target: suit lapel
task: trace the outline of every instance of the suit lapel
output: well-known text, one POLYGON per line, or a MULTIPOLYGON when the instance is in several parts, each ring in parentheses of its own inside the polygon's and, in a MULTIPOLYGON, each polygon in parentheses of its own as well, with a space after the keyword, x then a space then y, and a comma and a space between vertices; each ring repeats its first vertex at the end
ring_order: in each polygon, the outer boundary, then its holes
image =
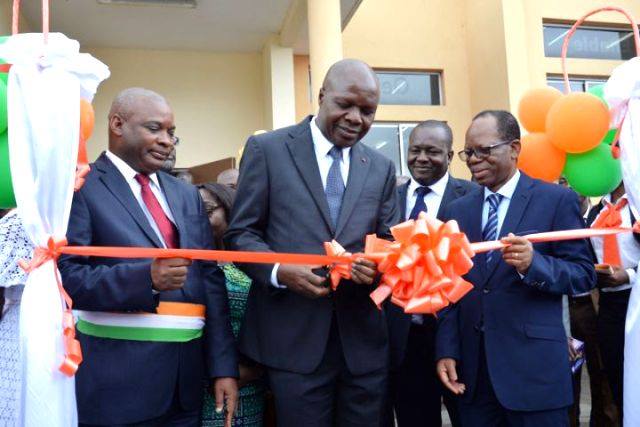
POLYGON ((290 135, 292 138, 287 141, 286 145, 291 155, 295 165, 317 206, 325 223, 329 229, 333 233, 333 227, 326 198, 314 149, 309 124, 309 118, 301 123, 294 129, 290 135))
POLYGON ((437 214, 438 219, 442 218, 443 213, 446 206, 454 200, 462 196, 462 190, 456 179, 450 176, 443 195, 437 214))
POLYGON ((184 247, 183 237, 187 234, 182 232, 184 231, 184 222, 183 213, 181 208, 182 204, 182 199, 180 191, 176 184, 165 176, 162 172, 158 172, 157 174, 160 185, 174 220, 179 234, 179 239, 180 247, 184 247))
POLYGON ((398 188, 398 194, 400 206, 401 217, 403 220, 407 220, 406 215, 407 203, 407 199, 408 189, 411 181, 408 181, 408 182, 404 184, 398 188))
POLYGON ((138 203, 125 179, 119 171, 103 153, 95 162, 96 168, 102 172, 100 179, 108 189, 118 200, 128 212, 153 244, 157 247, 164 247, 151 227, 144 213, 138 203))
POLYGON ((335 235, 337 237, 346 225, 348 219, 356 205, 360 195, 363 189, 370 166, 371 161, 366 155, 362 147, 362 143, 358 142, 351 149, 350 155, 349 174, 337 224, 335 235))
MULTIPOLYGON (((528 204, 531 196, 531 188, 535 182, 523 173, 522 172, 519 181, 514 192, 504 220, 499 233, 499 238, 503 237, 515 231, 520 222, 528 204)), ((487 272, 487 278, 491 276, 500 263, 500 259, 493 262, 487 272)))

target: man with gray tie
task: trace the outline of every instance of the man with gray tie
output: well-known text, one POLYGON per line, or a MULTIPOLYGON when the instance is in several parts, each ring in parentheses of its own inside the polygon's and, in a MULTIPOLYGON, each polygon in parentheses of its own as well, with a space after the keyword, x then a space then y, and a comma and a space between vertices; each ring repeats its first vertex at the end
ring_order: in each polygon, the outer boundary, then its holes
MULTIPOLYGON (((379 82, 368 64, 355 60, 344 60, 332 65, 326 76, 319 94, 319 110, 317 116, 307 118, 297 125, 250 137, 246 145, 241 163, 237 197, 225 239, 231 249, 249 251, 267 251, 297 253, 324 253, 323 243, 335 239, 347 250, 353 253, 362 251, 367 233, 390 238, 389 228, 397 223, 400 217, 396 201, 395 170, 391 161, 360 142, 373 122, 379 99, 379 82)), ((358 259, 353 265, 351 280, 343 280, 335 293, 327 288, 326 275, 320 276, 311 267, 281 264, 271 265, 246 264, 241 267, 254 280, 248 298, 245 321, 240 334, 240 351, 267 367, 269 384, 274 393, 279 426, 370 426, 379 425, 386 386, 388 361, 388 336, 384 313, 376 308, 369 296, 376 276, 376 264, 358 259)))
MULTIPOLYGON (((386 308, 390 336, 391 366, 389 388, 385 419, 385 426, 393 426, 393 415, 394 411, 398 427, 419 426, 438 426, 442 425, 441 414, 441 403, 443 395, 443 388, 436 374, 434 354, 436 319, 431 315, 406 315, 401 308, 393 304, 388 304, 386 308)), ((452 144, 453 138, 452 130, 445 121, 427 120, 417 125, 410 134, 407 161, 411 179, 406 183, 398 187, 398 203, 404 219, 415 219, 421 211, 440 219, 441 213, 448 204, 478 186, 474 183, 452 177, 449 173, 449 166, 453 156, 452 144)), ((452 421, 455 426, 457 420, 454 401, 448 392, 444 398, 452 421)))

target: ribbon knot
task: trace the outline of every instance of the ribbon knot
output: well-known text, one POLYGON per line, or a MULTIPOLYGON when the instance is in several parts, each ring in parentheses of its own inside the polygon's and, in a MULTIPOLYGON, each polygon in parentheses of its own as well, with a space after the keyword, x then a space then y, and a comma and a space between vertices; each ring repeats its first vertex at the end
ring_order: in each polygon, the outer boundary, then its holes
MULTIPOLYGON (((622 217, 620 211, 626 206, 628 202, 626 198, 622 198, 614 205, 605 200, 605 207, 598 216, 591 226, 593 228, 617 228, 621 226, 622 222, 622 217)), ((615 266, 621 266, 621 261, 617 239, 617 235, 608 235, 603 237, 603 263, 615 266)), ((633 226, 635 228, 637 224, 633 226)))
POLYGON ((19 266, 28 274, 45 263, 50 260, 56 261, 60 255, 60 248, 67 245, 67 241, 66 238, 55 238, 52 236, 48 239, 46 247, 36 247, 34 250, 33 257, 30 261, 22 260, 18 261, 19 266))

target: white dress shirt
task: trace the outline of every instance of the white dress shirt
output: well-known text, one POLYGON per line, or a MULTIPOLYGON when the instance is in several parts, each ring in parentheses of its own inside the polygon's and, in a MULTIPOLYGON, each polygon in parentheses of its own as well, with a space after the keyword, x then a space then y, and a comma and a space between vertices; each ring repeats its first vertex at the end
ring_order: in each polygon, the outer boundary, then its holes
MULTIPOLYGON (((149 224, 162 244, 166 249, 166 243, 154 219, 142 198, 141 190, 141 186, 135 178, 138 173, 125 162, 115 154, 106 150, 106 155, 122 175, 125 179, 138 203, 148 221, 149 224)), ((149 185, 164 212, 172 223, 176 224, 165 197, 159 184, 157 173, 149 175, 150 181, 149 185)))
MULTIPOLYGON (((503 237, 500 232, 510 204, 521 175, 519 170, 516 170, 516 173, 495 193, 503 196, 498 208, 497 215, 498 215, 497 234, 498 238, 503 237)), ((489 210, 489 203, 487 199, 493 192, 485 187, 484 194, 484 199, 482 215, 482 228, 483 230, 488 220, 489 210)))
MULTIPOLYGON (((427 214, 431 217, 435 219, 439 210, 445 190, 449 180, 449 173, 447 172, 437 181, 434 184, 427 186, 431 191, 424 196, 425 204, 427 208, 427 214)), ((407 192, 406 201, 405 219, 408 219, 415 205, 417 198, 416 190, 423 186, 412 178, 411 178, 407 192)))
MULTIPOLYGON (((310 127, 314 150, 321 177, 323 188, 326 189, 327 177, 330 169, 333 163, 333 158, 329 155, 329 151, 333 148, 334 144, 327 139, 316 124, 316 116, 310 122, 310 127)), ((350 147, 342 148, 342 160, 340 164, 340 169, 345 188, 348 180, 350 161, 350 147)), ((286 286, 280 284, 277 279, 277 272, 280 264, 278 263, 273 266, 271 277, 271 284, 278 288, 286 288, 286 286)))
MULTIPOLYGON (((618 247, 622 266, 626 271, 630 279, 629 283, 614 287, 602 288, 599 291, 606 292, 612 292, 625 290, 631 288, 634 282, 636 274, 635 268, 640 260, 640 246, 632 233, 621 233, 617 235, 618 247)), ((635 210, 631 211, 631 207, 628 202, 625 207, 620 210, 622 220, 621 227, 632 227, 630 213, 633 212, 635 218, 640 218, 635 210)), ((604 237, 592 237, 591 242, 597 257, 598 263, 603 263, 603 253, 604 237)), ((603 197, 603 200, 610 202, 611 198, 609 194, 603 197)), ((595 220, 601 215, 606 208, 603 208, 598 215, 595 220)), ((624 199, 628 199, 625 193, 619 200, 624 199)))

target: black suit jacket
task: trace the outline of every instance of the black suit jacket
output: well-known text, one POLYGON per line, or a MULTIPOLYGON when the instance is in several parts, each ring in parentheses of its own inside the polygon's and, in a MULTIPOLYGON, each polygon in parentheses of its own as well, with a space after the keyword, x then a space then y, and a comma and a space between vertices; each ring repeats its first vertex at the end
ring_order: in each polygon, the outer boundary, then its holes
MULTIPOLYGON (((389 330, 389 334, 391 365, 392 368, 396 368, 401 364, 403 360, 411 323, 411 315, 405 314, 401 307, 391 303, 387 302, 385 306, 389 330)), ((442 214, 446 206, 453 201, 463 196, 472 190, 478 188, 477 184, 450 176, 437 214, 437 219, 442 219, 442 214)), ((406 214, 407 193, 411 181, 397 187, 398 201, 401 216, 404 221, 406 214)))
MULTIPOLYGON (((313 144, 309 117, 299 124, 248 138, 242 159, 237 194, 225 240, 231 249, 240 250, 324 254, 323 243, 335 239, 350 252, 363 251, 365 235, 373 233, 390 239, 389 228, 398 222, 399 216, 396 199, 394 166, 391 161, 361 143, 357 143, 351 148, 349 175, 336 229, 332 225, 313 144)), ((388 338, 384 313, 376 308, 369 296, 372 288, 344 280, 330 298, 308 299, 286 289, 277 289, 269 283, 273 265, 248 264, 241 267, 254 280, 248 298, 245 320, 240 333, 240 350, 253 359, 271 368, 300 373, 312 373, 319 364, 324 354, 332 321, 336 319, 347 366, 352 373, 361 374, 384 368, 388 362, 388 338)))
MULTIPOLYGON (((203 378, 208 377, 238 376, 235 344, 229 320, 228 305, 224 275, 215 263, 195 261, 189 268, 187 279, 182 289, 153 295, 149 260, 94 257, 62 256, 58 262, 65 289, 73 299, 74 308, 93 311, 141 311, 154 312, 159 300, 199 303, 207 306, 204 338, 181 343, 146 342, 98 338, 78 333, 84 358, 76 376, 79 422, 90 424, 125 424, 151 419, 163 414, 170 408, 175 390, 179 389, 180 403, 185 410, 196 409, 201 405, 203 378)), ((152 247, 162 247, 124 177, 103 153, 92 166, 82 189, 74 194, 67 235, 69 245, 152 247)), ((158 177, 179 233, 180 248, 212 249, 210 225, 196 188, 160 171, 158 177)))

